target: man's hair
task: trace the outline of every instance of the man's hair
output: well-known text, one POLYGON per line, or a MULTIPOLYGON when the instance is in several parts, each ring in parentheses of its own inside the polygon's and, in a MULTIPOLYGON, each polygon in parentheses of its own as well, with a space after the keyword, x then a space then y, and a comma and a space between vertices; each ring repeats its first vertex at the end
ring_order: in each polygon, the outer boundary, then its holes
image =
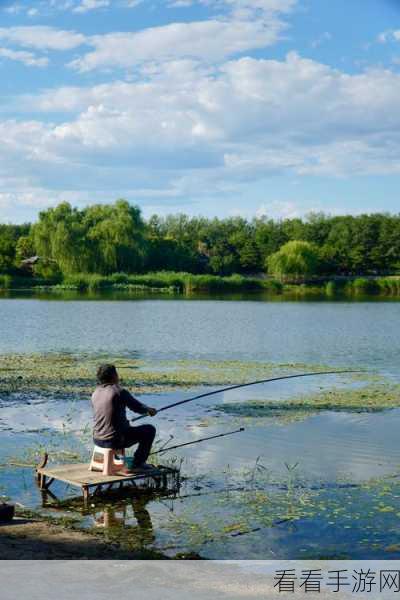
POLYGON ((111 383, 114 379, 117 374, 117 371, 115 366, 111 364, 103 364, 98 367, 97 374, 97 379, 100 384, 111 383))

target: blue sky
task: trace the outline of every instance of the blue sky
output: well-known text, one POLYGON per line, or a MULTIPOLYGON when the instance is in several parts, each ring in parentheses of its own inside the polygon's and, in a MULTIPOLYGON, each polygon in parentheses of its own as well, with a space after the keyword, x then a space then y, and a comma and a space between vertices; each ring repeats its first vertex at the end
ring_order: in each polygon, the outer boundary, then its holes
POLYGON ((124 197, 140 206, 145 216, 180 212, 222 217, 231 215, 284 217, 302 216, 314 210, 334 214, 382 211, 399 212, 400 150, 400 0, 92 0, 0 1, 0 135, 0 222, 21 222, 34 219, 40 210, 66 200, 77 206, 124 197))

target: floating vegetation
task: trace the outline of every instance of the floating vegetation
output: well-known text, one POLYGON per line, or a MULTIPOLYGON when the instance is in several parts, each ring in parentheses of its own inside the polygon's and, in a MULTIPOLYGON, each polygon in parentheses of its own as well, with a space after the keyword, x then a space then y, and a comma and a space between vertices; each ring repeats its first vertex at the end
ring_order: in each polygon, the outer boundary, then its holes
MULTIPOLYGON (((254 456, 253 463, 240 470, 229 467, 205 468, 202 463, 184 464, 184 491, 175 499, 144 500, 131 498, 102 505, 97 503, 90 508, 91 512, 74 518, 73 526, 87 528, 132 550, 144 547, 160 550, 174 556, 181 551, 212 558, 229 557, 321 558, 325 556, 360 557, 399 557, 400 542, 396 529, 400 508, 400 480, 395 477, 358 484, 334 480, 321 484, 305 479, 296 455, 290 455, 277 475, 270 470, 272 460, 254 456)), ((55 462, 88 461, 91 427, 81 429, 87 415, 76 400, 87 399, 94 386, 98 362, 111 361, 117 365, 125 384, 139 394, 162 393, 211 385, 217 387, 283 375, 330 370, 330 366, 293 363, 279 364, 258 362, 201 360, 153 361, 120 356, 94 356, 50 353, 43 355, 22 355, 0 356, 0 399, 10 407, 10 415, 16 413, 14 403, 31 403, 44 418, 30 423, 30 429, 25 429, 21 419, 24 443, 3 466, 1 474, 8 487, 28 485, 24 479, 45 448, 55 462)), ((199 412, 194 411, 185 425, 187 429, 194 428, 195 436, 201 435, 200 428, 237 420, 244 426, 248 422, 254 428, 265 425, 264 417, 273 423, 304 418, 320 410, 377 411, 400 406, 400 386, 380 376, 362 373, 333 376, 311 393, 287 397, 281 400, 243 401, 219 404, 216 411, 203 404, 199 412)), ((179 467, 183 459, 171 453, 161 459, 162 463, 179 467)), ((164 431, 165 439, 157 441, 156 450, 173 443, 164 431)), ((236 456, 227 452, 226 456, 235 467, 236 456)), ((77 514, 78 508, 71 506, 71 513, 77 514)), ((15 449, 11 443, 8 452, 14 453, 15 449)), ((291 390, 307 389, 295 386, 291 390)))
POLYGON ((209 492, 206 503, 202 497, 194 497, 180 510, 170 514, 170 519, 166 526, 176 544, 181 540, 194 551, 206 557, 214 543, 213 553, 223 550, 225 554, 230 539, 249 535, 246 548, 246 557, 257 556, 257 545, 267 531, 279 528, 279 537, 286 542, 278 548, 269 547, 268 552, 279 551, 278 557, 320 559, 326 555, 346 558, 391 555, 394 559, 400 556, 400 547, 398 533, 393 517, 400 515, 400 480, 396 478, 375 479, 359 485, 332 485, 315 488, 302 483, 296 474, 297 465, 287 465, 287 482, 273 488, 270 481, 258 476, 255 484, 247 484, 241 489, 228 489, 209 492), (332 552, 328 549, 332 544, 332 552))
POLYGON ((368 412, 379 411, 400 407, 400 384, 396 384, 382 381, 355 388, 345 389, 334 388, 306 396, 302 395, 296 398, 286 399, 282 401, 252 401, 218 404, 218 410, 241 417, 257 418, 262 417, 282 416, 286 413, 293 412, 303 415, 315 411, 323 411, 321 410, 368 412))
POLYGON ((186 360, 169 361, 161 360, 156 362, 117 356, 103 356, 96 358, 79 355, 50 353, 27 355, 0 355, 0 394, 24 393, 43 396, 86 396, 91 393, 95 384, 95 376, 97 367, 100 362, 111 362, 116 364, 124 384, 128 386, 138 394, 169 392, 182 388, 189 388, 213 385, 230 385, 277 375, 291 374, 304 371, 330 370, 324 365, 310 365, 298 363, 290 363, 282 364, 238 361, 186 360))

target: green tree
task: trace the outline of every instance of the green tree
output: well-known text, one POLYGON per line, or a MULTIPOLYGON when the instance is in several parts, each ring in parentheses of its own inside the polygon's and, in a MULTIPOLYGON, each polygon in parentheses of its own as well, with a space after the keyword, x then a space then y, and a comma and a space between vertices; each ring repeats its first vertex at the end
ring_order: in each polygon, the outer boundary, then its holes
POLYGON ((88 263, 88 254, 84 228, 82 224, 81 215, 78 209, 74 208, 68 203, 64 202, 39 214, 39 220, 32 228, 32 237, 35 249, 42 259, 37 268, 41 275, 54 275, 60 271, 64 274, 87 271, 88 263))
POLYGON ((29 231, 29 225, 0 224, 0 274, 13 274, 18 272, 18 263, 16 254, 18 242, 21 237, 27 235, 29 231))
POLYGON ((86 233, 87 245, 87 251, 89 258, 89 271, 108 274, 115 272, 123 272, 131 273, 140 271, 144 265, 145 251, 144 225, 139 208, 131 205, 126 201, 121 199, 113 205, 94 205, 83 211, 82 220, 86 233))
POLYGON ((307 277, 317 273, 319 265, 319 261, 318 248, 309 242, 294 240, 283 245, 280 250, 269 257, 267 261, 268 272, 281 278, 293 280, 297 282, 303 280, 307 277))

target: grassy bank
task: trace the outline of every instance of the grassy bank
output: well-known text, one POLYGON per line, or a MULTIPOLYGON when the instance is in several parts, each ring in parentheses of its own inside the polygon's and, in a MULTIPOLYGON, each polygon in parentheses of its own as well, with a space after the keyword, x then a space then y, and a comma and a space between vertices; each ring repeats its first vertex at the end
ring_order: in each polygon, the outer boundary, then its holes
POLYGON ((274 293, 282 293, 283 285, 277 281, 239 275, 234 275, 225 277, 213 275, 196 275, 184 272, 159 272, 155 273, 129 275, 124 273, 116 273, 109 276, 104 276, 96 274, 74 274, 65 276, 61 281, 14 277, 7 275, 0 275, 0 289, 7 290, 29 288, 63 290, 90 291, 113 290, 140 291, 150 291, 178 293, 251 291, 264 291, 274 293))
POLYGON ((135 293, 139 291, 178 294, 252 292, 259 292, 274 295, 284 294, 298 296, 313 295, 329 297, 342 296, 351 297, 374 296, 400 296, 400 276, 380 277, 373 277, 339 278, 311 280, 305 283, 293 283, 255 277, 249 277, 241 275, 221 276, 207 274, 203 275, 196 275, 184 272, 164 272, 133 274, 117 273, 107 276, 96 274, 73 274, 65 276, 61 279, 44 279, 4 275, 0 275, 0 290, 15 290, 28 289, 62 291, 94 292, 105 290, 117 290, 135 293))

